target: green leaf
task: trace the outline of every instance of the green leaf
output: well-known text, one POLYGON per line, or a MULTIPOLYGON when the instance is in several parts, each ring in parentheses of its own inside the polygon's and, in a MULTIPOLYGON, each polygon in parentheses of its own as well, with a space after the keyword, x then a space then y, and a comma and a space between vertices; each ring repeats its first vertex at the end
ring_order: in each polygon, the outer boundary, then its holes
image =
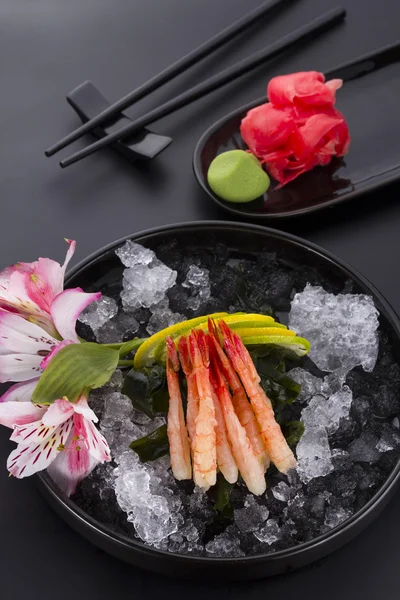
POLYGON ((264 375, 268 377, 278 384, 283 387, 289 392, 289 396, 294 400, 299 394, 301 390, 301 385, 296 382, 288 376, 276 368, 269 364, 263 361, 259 361, 257 368, 260 375, 264 375))
POLYGON ((140 347, 147 338, 134 338, 134 339, 124 343, 120 346, 119 350, 119 354, 121 358, 129 354, 135 350, 140 347))
POLYGON ((167 387, 163 386, 158 389, 153 393, 152 398, 152 407, 154 412, 157 413, 168 412, 169 404, 169 393, 167 387))
POLYGON ((158 428, 147 436, 137 439, 130 444, 130 448, 138 454, 141 462, 146 462, 155 460, 169 453, 169 445, 167 433, 167 425, 163 425, 158 428))
POLYGON ((146 368, 140 371, 133 369, 129 371, 125 378, 122 393, 128 396, 131 400, 134 408, 144 413, 152 419, 157 412, 168 412, 169 398, 166 382, 166 377, 165 368, 156 365, 150 368, 146 368))
POLYGON ((131 369, 125 377, 121 393, 129 397, 134 408, 145 414, 152 419, 155 416, 151 402, 151 398, 149 395, 150 387, 149 380, 145 373, 131 369))
POLYGON ((230 498, 233 487, 233 484, 229 483, 220 472, 217 478, 217 482, 214 489, 215 498, 214 509, 215 510, 220 512, 226 510, 230 502, 230 498))
POLYGON ((289 446, 294 446, 298 443, 302 436, 304 432, 304 424, 300 421, 291 421, 282 426, 282 431, 284 435, 289 446))
POLYGON ((32 398, 32 403, 51 404, 56 400, 65 397, 72 402, 76 401, 82 391, 87 388, 92 389, 100 387, 109 381, 118 364, 119 354, 117 350, 107 348, 95 343, 87 343, 83 344, 72 344, 65 347, 54 357, 40 378, 37 386, 33 393, 32 398))

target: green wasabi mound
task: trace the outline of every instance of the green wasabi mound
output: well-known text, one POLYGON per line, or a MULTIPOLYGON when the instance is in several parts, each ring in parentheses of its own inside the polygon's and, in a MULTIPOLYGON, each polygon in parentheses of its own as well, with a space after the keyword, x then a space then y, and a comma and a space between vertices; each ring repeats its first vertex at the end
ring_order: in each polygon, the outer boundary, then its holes
POLYGON ((212 162, 209 168, 207 176, 208 184, 215 194, 226 201, 241 203, 249 202, 264 194, 268 189, 270 185, 270 179, 255 156, 242 150, 232 150, 218 155, 212 162))

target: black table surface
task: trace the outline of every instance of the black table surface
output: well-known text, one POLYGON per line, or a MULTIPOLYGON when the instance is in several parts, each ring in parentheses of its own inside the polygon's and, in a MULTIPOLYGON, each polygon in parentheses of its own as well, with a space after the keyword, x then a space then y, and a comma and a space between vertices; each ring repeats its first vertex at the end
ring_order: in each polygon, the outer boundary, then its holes
MULTIPOLYGON (((61 260, 65 251, 64 236, 78 240, 76 260, 121 236, 157 225, 201 219, 228 219, 229 215, 216 208, 198 187, 190 168, 193 149, 202 131, 230 110, 262 95, 268 77, 283 71, 323 70, 398 39, 400 7, 398 0, 341 0, 348 10, 347 22, 301 50, 272 63, 154 125, 154 130, 174 138, 173 144, 153 162, 131 166, 108 149, 64 171, 59 168, 57 158, 45 159, 43 150, 79 124, 64 98, 68 92, 84 80, 91 79, 110 100, 116 100, 260 2, 251 0, 1 0, 0 5, 0 197, 1 213, 0 266, 45 255, 61 260)), ((1 600, 95 598, 187 597, 193 600, 225 598, 253 600, 269 597, 323 599, 398 599, 398 556, 400 552, 400 492, 373 525, 345 548, 318 563, 292 574, 246 584, 217 584, 183 582, 140 571, 101 552, 73 532, 45 504, 32 481, 8 479, 4 462, 11 447, 6 429, 0 432, 0 594, 1 600)), ((400 313, 400 291, 398 269, 400 214, 399 186, 393 186, 311 218, 274 224, 319 244, 351 263, 372 281, 400 313)), ((130 115, 137 115, 244 57, 334 5, 332 0, 299 0, 269 24, 265 21, 131 110, 130 115)))

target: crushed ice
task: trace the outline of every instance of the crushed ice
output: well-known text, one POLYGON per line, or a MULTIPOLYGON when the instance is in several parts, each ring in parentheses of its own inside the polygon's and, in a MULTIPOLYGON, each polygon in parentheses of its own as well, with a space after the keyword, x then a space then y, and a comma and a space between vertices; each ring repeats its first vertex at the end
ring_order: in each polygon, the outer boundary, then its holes
POLYGON ((190 289, 190 297, 188 300, 188 307, 195 311, 199 309, 202 304, 209 300, 211 293, 209 273, 208 269, 200 267, 196 265, 190 265, 185 279, 182 284, 183 287, 190 289))
POLYGON ((100 299, 88 305, 86 309, 79 315, 79 321, 90 326, 94 333, 96 333, 111 319, 118 313, 118 306, 115 300, 103 295, 100 299))
POLYGON ((165 296, 166 291, 174 285, 177 277, 177 272, 168 267, 158 259, 153 251, 143 247, 129 240, 124 245, 116 250, 117 255, 126 267, 123 274, 123 289, 121 293, 122 304, 125 310, 133 310, 142 307, 148 308, 159 303, 165 296))
POLYGON ((309 340, 311 344, 310 357, 322 371, 334 371, 340 368, 348 371, 361 364, 366 371, 372 371, 376 362, 378 350, 378 312, 371 297, 366 295, 346 294, 340 294, 336 295, 328 293, 321 287, 316 287, 308 284, 303 292, 296 294, 292 302, 289 318, 289 326, 299 334, 309 340))

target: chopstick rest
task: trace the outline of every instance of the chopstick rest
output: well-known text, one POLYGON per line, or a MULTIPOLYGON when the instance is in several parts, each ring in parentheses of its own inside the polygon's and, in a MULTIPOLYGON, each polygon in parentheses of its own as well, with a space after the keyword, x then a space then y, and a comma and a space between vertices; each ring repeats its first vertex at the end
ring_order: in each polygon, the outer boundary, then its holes
MULTIPOLYGON (((172 138, 154 133, 144 128, 122 141, 117 141, 110 146, 124 156, 128 161, 133 162, 137 160, 148 160, 153 158, 162 152, 172 142, 172 138)), ((109 107, 110 103, 90 81, 86 81, 70 92, 66 98, 68 102, 83 122, 85 123, 109 107)), ((131 123, 131 119, 121 112, 117 116, 108 121, 105 125, 100 125, 91 132, 98 138, 102 138, 121 129, 131 123)))

